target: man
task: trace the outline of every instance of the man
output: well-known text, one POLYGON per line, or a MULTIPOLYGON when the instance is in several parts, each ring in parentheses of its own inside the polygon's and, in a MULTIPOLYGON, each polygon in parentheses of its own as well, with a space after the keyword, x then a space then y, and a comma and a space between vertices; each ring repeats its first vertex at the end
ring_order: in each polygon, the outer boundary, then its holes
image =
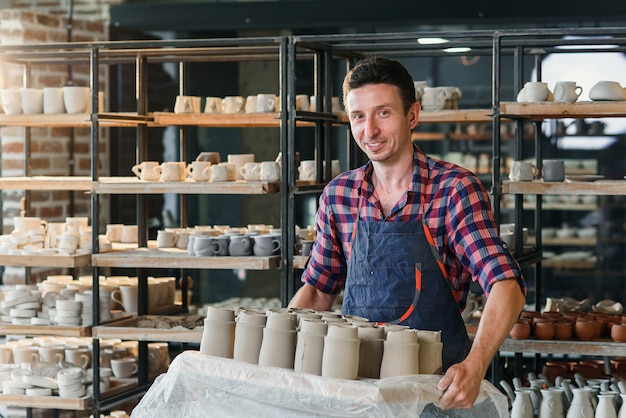
POLYGON ((404 324, 416 329, 442 330, 444 375, 437 385, 443 392, 440 402, 441 408, 469 408, 474 404, 491 360, 517 318, 525 302, 525 285, 520 269, 498 236, 487 193, 481 183, 471 172, 455 165, 429 158, 412 143, 411 131, 417 125, 420 107, 416 100, 412 77, 399 62, 381 57, 371 57, 360 61, 347 75, 343 83, 344 101, 355 141, 371 160, 366 166, 343 173, 328 184, 321 197, 317 217, 317 237, 308 266, 302 277, 304 284, 292 299, 290 306, 329 310, 338 294, 345 286, 343 313, 367 317, 372 321, 404 324), (461 316, 471 279, 480 283, 487 299, 473 345, 469 339, 461 316))

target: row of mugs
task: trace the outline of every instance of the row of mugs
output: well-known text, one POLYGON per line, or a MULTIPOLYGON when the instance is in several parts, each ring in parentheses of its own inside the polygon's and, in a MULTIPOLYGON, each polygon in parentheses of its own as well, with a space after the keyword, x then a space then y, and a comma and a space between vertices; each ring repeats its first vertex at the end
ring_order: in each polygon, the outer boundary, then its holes
MULTIPOLYGON (((90 106, 91 91, 89 87, 73 86, 66 86, 64 87, 26 88, 13 88, 0 90, 0 99, 4 113, 9 115, 18 114, 39 114, 84 113, 89 112, 90 106)), ((99 94, 99 108, 102 103, 102 94, 99 94)))
POLYGON ((163 181, 167 182, 178 181, 184 181, 188 178, 194 181, 225 182, 238 180, 240 175, 243 180, 250 181, 278 181, 281 177, 281 169, 279 164, 275 161, 251 162, 247 162, 238 169, 237 164, 229 162, 214 164, 208 161, 194 161, 188 165, 184 162, 165 162, 161 163, 154 161, 145 161, 132 167, 132 171, 140 180, 147 181, 163 181))
MULTIPOLYGON (((579 85, 574 81, 557 81, 552 92, 548 87, 548 83, 536 81, 525 83, 524 87, 518 92, 517 99, 518 102, 542 102, 551 101, 565 103, 575 103, 583 92, 583 87, 579 85)), ((619 82, 606 80, 602 80, 593 85, 589 91, 589 97, 591 100, 610 101, 617 101, 626 100, 626 92, 619 82)))
POLYGON ((542 170, 539 170, 531 161, 513 161, 510 168, 509 179, 516 182, 523 181, 531 181, 540 175, 544 181, 551 182, 563 182, 565 179, 565 168, 563 160, 542 160, 542 170))
MULTIPOLYGON (((211 97, 206 97, 204 101, 204 107, 202 107, 202 97, 181 95, 177 96, 174 108, 174 112, 178 114, 199 114, 203 108, 204 113, 217 114, 222 113, 226 114, 249 113, 270 113, 280 111, 280 103, 279 96, 272 94, 256 94, 258 95, 241 96, 211 97)), ((304 94, 297 94, 295 98, 294 106, 296 110, 308 111, 318 111, 317 100, 315 95, 311 96, 304 94)), ((331 98, 331 112, 338 113, 343 111, 340 98, 336 96, 331 98)))
POLYGON ((431 111, 447 109, 458 109, 458 101, 462 96, 462 92, 459 87, 451 86, 440 86, 432 87, 425 81, 414 81, 416 99, 421 105, 421 109, 427 111, 431 111))

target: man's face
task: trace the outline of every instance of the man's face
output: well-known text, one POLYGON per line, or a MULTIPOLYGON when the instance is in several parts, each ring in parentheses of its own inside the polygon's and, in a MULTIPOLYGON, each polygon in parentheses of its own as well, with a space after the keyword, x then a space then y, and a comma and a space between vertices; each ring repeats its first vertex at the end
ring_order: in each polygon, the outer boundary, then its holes
POLYGON ((352 132, 356 142, 371 160, 375 162, 394 162, 399 155, 411 145, 411 132, 417 123, 419 110, 419 105, 414 102, 407 115, 403 108, 399 92, 396 86, 388 84, 368 84, 350 91, 346 98, 346 105, 352 132))

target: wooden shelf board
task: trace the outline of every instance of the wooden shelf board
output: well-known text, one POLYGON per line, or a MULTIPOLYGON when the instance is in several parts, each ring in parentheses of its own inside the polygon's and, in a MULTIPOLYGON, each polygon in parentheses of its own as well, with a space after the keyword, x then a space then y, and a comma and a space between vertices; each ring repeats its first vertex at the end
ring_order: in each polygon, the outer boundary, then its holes
POLYGON ((78 326, 74 327, 62 326, 26 325, 0 324, 0 334, 5 335, 9 334, 20 335, 54 335, 68 337, 82 337, 91 336, 91 327, 86 327, 78 326))
POLYGON ((412 141, 423 141, 444 140, 446 137, 445 133, 438 132, 413 132, 412 135, 412 141))
MULTIPOLYGON (((594 237, 588 238, 583 238, 573 237, 571 238, 556 238, 542 239, 542 245, 547 246, 594 246, 598 244, 598 240, 594 237)), ((529 237, 529 243, 534 243, 534 237, 529 237)))
POLYGON ((503 181, 502 188, 503 193, 516 194, 555 194, 578 195, 626 195, 626 180, 599 180, 591 182, 545 182, 538 180, 539 181, 521 182, 503 181))
POLYGON ((280 256, 262 257, 258 256, 240 257, 231 256, 213 257, 202 257, 188 256, 186 250, 172 248, 164 249, 157 249, 139 248, 134 250, 120 251, 114 251, 92 255, 92 266, 105 267, 152 268, 183 268, 206 269, 235 269, 258 270, 266 270, 277 268, 280 263, 280 256))
MULTIPOLYGON (((584 204, 578 203, 574 204, 560 203, 542 203, 542 210, 548 210, 571 211, 592 211, 597 209, 597 204, 584 204)), ((523 207, 524 210, 533 210, 537 207, 532 203, 524 202, 523 207)), ((510 209, 514 209, 514 204, 506 204, 503 208, 510 209)))
POLYGON ((129 339, 141 341, 157 341, 180 342, 190 342, 197 343, 201 342, 203 331, 203 327, 197 327, 193 329, 162 329, 137 327, 136 325, 141 318, 137 317, 133 317, 115 322, 105 326, 101 326, 93 327, 92 333, 94 337, 105 338, 116 338, 129 339))
POLYGON ((589 341, 583 341, 571 340, 567 341, 551 340, 538 340, 534 339, 518 340, 507 338, 500 347, 500 351, 520 352, 529 353, 564 354, 592 355, 601 356, 626 356, 626 344, 622 343, 614 342, 608 339, 589 341))
POLYGON ((309 257, 310 256, 294 256, 293 259, 293 267, 299 269, 303 269, 306 267, 309 257))
POLYGON ((626 101, 598 101, 596 102, 579 102, 571 104, 548 102, 528 103, 506 102, 501 102, 500 108, 502 116, 521 117, 538 120, 540 119, 561 118, 591 118, 614 117, 626 117, 626 101))
MULTIPOLYGON (((0 126, 40 127, 45 128, 76 127, 83 127, 87 128, 91 127, 91 114, 85 113, 77 114, 20 114, 12 115, 0 114, 0 126)), ((119 113, 106 113, 98 114, 98 121, 100 126, 107 126, 111 127, 120 126, 136 126, 143 123, 149 123, 153 120, 151 116, 139 116, 135 113, 127 112, 119 113)))
POLYGON ((427 111, 420 111, 419 118, 419 123, 423 124, 426 123, 462 123, 485 122, 492 122, 492 113, 491 109, 464 109, 462 110, 449 110, 427 111))
POLYGON ((84 266, 89 266, 92 254, 85 254, 83 255, 10 255, 0 255, 0 265, 22 267, 61 267, 72 268, 84 266))
POLYGON ((279 113, 251 113, 229 114, 210 114, 206 113, 194 114, 177 114, 170 112, 154 112, 154 118, 155 124, 163 126, 177 125, 181 126, 186 125, 213 127, 280 127, 281 122, 279 113))
POLYGON ((100 194, 159 194, 166 193, 189 194, 268 194, 277 193, 280 188, 280 182, 267 182, 259 181, 255 182, 243 181, 217 182, 213 183, 209 182, 196 182, 192 180, 177 182, 144 181, 134 177, 102 177, 97 181, 93 183, 93 192, 100 194))
POLYGON ((592 269, 596 267, 596 262, 592 261, 580 260, 555 260, 547 259, 542 261, 542 265, 545 267, 554 268, 561 268, 584 269, 592 269))
POLYGON ((86 396, 79 398, 63 398, 56 396, 37 396, 15 395, 10 395, 0 394, 0 404, 9 406, 32 408, 86 411, 92 407, 92 396, 86 396))
POLYGON ((31 177, 0 177, 0 189, 5 190, 66 190, 87 191, 91 190, 92 181, 90 177, 84 176, 35 176, 31 177))

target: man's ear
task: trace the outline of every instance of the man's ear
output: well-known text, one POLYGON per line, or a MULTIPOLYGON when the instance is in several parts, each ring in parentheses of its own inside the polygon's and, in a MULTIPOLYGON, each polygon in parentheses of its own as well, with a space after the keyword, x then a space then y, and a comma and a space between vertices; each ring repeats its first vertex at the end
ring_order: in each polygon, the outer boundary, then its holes
POLYGON ((409 109, 408 118, 411 130, 413 129, 417 126, 419 118, 419 113, 421 109, 419 102, 414 102, 409 109))

